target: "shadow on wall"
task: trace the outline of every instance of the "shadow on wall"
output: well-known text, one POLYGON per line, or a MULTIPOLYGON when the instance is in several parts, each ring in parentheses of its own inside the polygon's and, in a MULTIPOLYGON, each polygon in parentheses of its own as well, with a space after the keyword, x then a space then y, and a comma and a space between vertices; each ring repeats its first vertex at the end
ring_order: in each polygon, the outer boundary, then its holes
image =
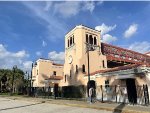
POLYGON ((86 96, 86 86, 82 85, 83 84, 81 80, 79 80, 79 76, 81 76, 80 73, 82 73, 82 69, 80 68, 79 68, 76 70, 75 70, 73 65, 71 66, 71 70, 69 74, 68 76, 67 74, 66 82, 68 82, 68 86, 63 86, 62 89, 63 96, 67 98, 82 98, 86 96))

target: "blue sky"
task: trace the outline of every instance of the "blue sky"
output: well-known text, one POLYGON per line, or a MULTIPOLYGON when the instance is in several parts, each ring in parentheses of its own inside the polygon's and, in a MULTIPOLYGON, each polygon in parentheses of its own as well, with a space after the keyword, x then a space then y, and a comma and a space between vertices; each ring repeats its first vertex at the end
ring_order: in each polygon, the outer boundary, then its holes
POLYGON ((19 65, 17 66, 26 70, 30 69, 31 63, 39 58, 47 58, 58 61, 62 62, 64 58, 64 37, 67 32, 77 25, 82 24, 98 30, 102 30, 101 39, 103 42, 108 43, 126 48, 140 52, 144 53, 150 51, 150 40, 149 35, 150 27, 150 2, 95 2, 91 1, 83 2, 60 2, 0 2, 0 68, 10 68, 14 65, 19 65))

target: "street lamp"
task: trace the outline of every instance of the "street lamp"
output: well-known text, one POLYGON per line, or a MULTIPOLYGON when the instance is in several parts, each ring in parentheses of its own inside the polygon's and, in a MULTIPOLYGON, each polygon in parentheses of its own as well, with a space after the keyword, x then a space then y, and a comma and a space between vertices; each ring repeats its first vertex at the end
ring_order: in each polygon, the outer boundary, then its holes
POLYGON ((17 68, 16 64, 14 67, 13 65, 13 73, 12 80, 12 84, 11 95, 14 93, 14 78, 15 72, 17 68))
POLYGON ((87 93, 89 98, 89 94, 90 82, 90 69, 89 56, 89 51, 92 51, 97 50, 95 49, 100 47, 98 45, 88 44, 90 43, 85 43, 86 45, 87 58, 88 62, 88 76, 87 89, 87 93))

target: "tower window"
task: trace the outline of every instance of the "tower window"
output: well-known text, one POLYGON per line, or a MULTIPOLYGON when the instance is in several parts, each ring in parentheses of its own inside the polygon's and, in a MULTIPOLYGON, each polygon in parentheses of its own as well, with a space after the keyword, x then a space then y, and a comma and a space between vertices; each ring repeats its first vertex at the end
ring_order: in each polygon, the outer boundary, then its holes
POLYGON ((65 81, 66 83, 67 76, 65 74, 65 81))
POLYGON ((70 37, 70 47, 72 44, 72 37, 70 37))
POLYGON ((88 38, 88 34, 86 34, 86 43, 89 43, 88 38))
POLYGON ((76 64, 76 73, 78 73, 78 66, 76 64))
POLYGON ((82 72, 85 72, 85 65, 83 63, 82 68, 82 72))
POLYGON ((69 46, 70 41, 68 39, 68 48, 69 46))
POLYGON ((102 61, 103 67, 104 68, 105 68, 105 64, 104 60, 102 61))
POLYGON ((94 39, 94 45, 97 45, 97 40, 95 36, 94 39))
POLYGON ((37 71, 37 76, 38 74, 38 69, 37 71))
POLYGON ((71 69, 70 72, 70 79, 72 75, 71 69))
POLYGON ((89 43, 92 44, 93 44, 93 39, 92 35, 89 35, 89 43))
POLYGON ((73 36, 73 45, 74 43, 74 34, 73 36))

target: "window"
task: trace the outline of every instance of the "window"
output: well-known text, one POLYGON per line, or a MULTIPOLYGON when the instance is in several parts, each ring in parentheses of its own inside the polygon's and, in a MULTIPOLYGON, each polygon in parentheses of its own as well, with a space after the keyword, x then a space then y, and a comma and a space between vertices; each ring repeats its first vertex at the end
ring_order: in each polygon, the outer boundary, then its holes
POLYGON ((38 69, 37 71, 37 76, 38 74, 38 69))
POLYGON ((73 45, 74 43, 74 34, 73 36, 73 45))
POLYGON ((97 45, 97 40, 95 36, 94 39, 94 45, 97 45))
POLYGON ((83 63, 82 67, 82 71, 84 74, 85 70, 85 65, 83 63))
POLYGON ((78 73, 78 66, 76 64, 76 73, 78 73))
POLYGON ((53 75, 57 76, 56 75, 56 71, 53 71, 53 75))
POLYGON ((70 47, 72 44, 72 37, 70 37, 70 47))
POLYGON ((70 41, 68 39, 68 48, 69 46, 70 41))
POLYGON ((109 87, 109 80, 105 80, 105 88, 109 87))
POLYGON ((65 81, 66 83, 67 76, 65 74, 65 81))
POLYGON ((89 35, 89 43, 92 44, 93 44, 93 39, 92 35, 89 35))
POLYGON ((70 79, 72 74, 71 70, 70 69, 70 79))
POLYGON ((104 60, 102 61, 103 67, 104 68, 105 68, 105 64, 104 60))
POLYGON ((89 43, 88 38, 88 34, 86 34, 86 43, 89 43))

